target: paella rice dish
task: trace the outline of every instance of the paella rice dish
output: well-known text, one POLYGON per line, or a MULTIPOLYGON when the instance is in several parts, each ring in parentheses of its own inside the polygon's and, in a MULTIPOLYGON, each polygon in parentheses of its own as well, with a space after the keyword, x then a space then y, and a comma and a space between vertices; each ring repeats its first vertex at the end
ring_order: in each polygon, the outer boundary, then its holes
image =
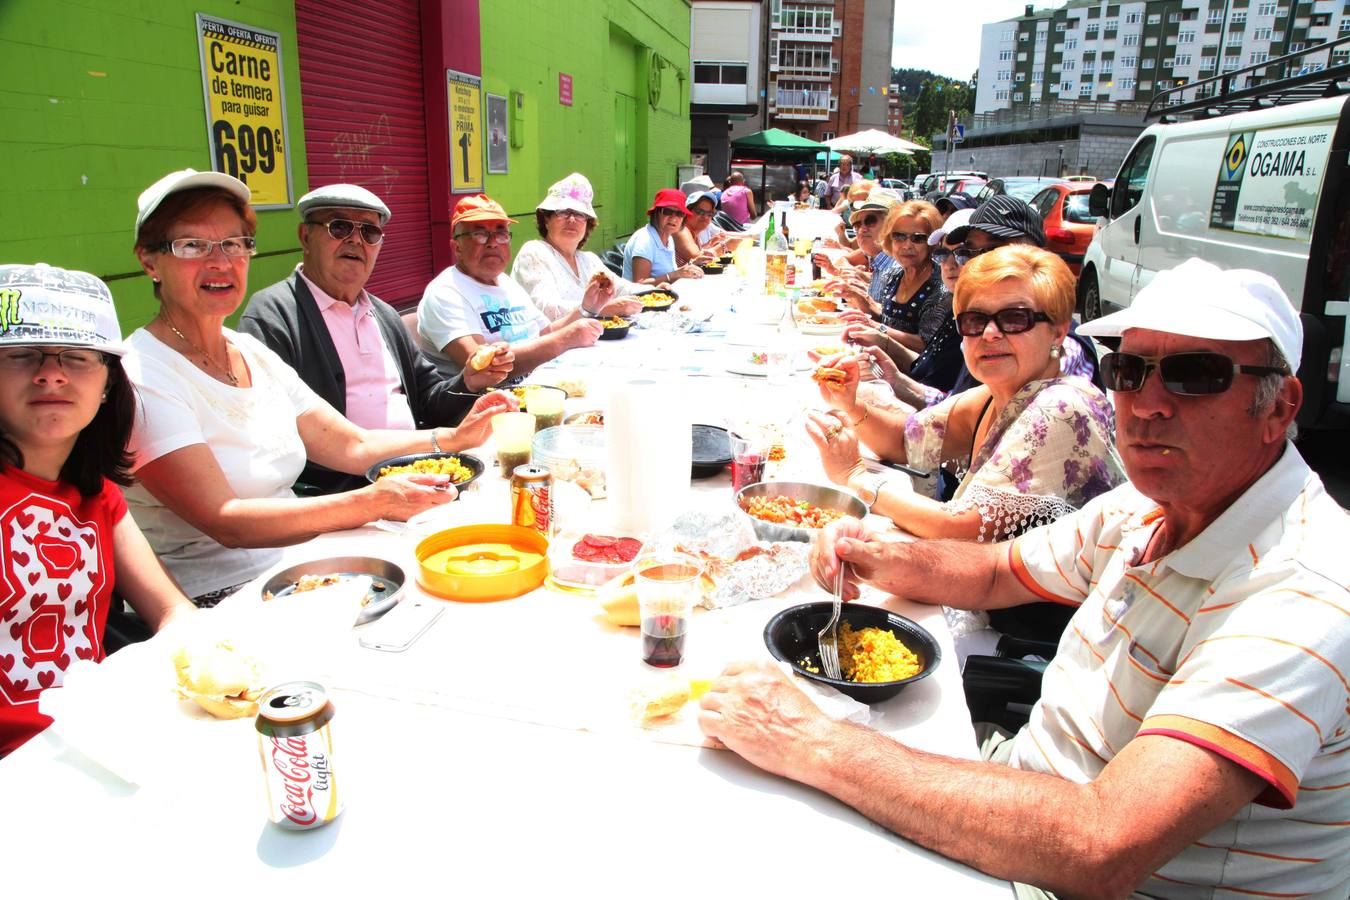
POLYGON ((458 457, 448 457, 420 459, 406 465, 381 467, 378 477, 397 474, 440 474, 449 475, 453 484, 461 484, 473 476, 473 471, 461 463, 458 457))
POLYGON ((856 631, 845 620, 839 627, 840 663, 843 679, 857 683, 878 683, 904 680, 920 673, 923 667, 916 655, 905 646, 891 630, 869 627, 856 631))
POLYGON ((769 497, 742 497, 740 506, 749 515, 763 521, 796 527, 809 528, 821 528, 844 516, 843 512, 819 507, 805 500, 799 500, 783 495, 769 497))

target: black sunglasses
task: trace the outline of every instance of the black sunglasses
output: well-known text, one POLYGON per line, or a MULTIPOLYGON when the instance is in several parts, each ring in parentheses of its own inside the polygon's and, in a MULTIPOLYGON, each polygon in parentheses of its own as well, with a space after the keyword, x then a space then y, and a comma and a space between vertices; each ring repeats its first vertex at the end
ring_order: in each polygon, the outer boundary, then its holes
POLYGON ((927 244, 930 235, 926 232, 917 232, 909 233, 901 231, 894 231, 889 235, 892 241, 898 243, 905 243, 906 241, 918 245, 922 245, 927 244))
POLYGON ((954 249, 953 252, 958 265, 963 266, 973 259, 983 254, 999 248, 1004 244, 1000 244, 984 248, 975 248, 964 244, 954 249))
POLYGON ((1026 307, 1009 307, 991 314, 975 311, 968 311, 958 314, 955 319, 960 334, 967 337, 979 337, 984 333, 991 320, 1003 335, 1023 333, 1031 330, 1038 322, 1051 322, 1050 318, 1045 314, 1026 307))
POLYGON ((359 222, 338 218, 334 218, 325 222, 309 221, 305 224, 326 227, 329 234, 334 240, 344 240, 350 236, 354 230, 359 229, 361 238, 366 244, 375 245, 381 243, 384 233, 382 228, 376 224, 359 222))
POLYGON ((1160 357, 1149 357, 1131 353, 1119 352, 1106 354, 1100 361, 1100 370, 1104 383, 1109 390, 1127 393, 1141 390, 1150 371, 1156 368, 1160 376, 1164 389, 1173 394, 1184 396, 1202 396, 1222 393, 1230 388, 1236 374, 1247 374, 1259 376, 1288 373, 1281 367, 1236 364, 1230 357, 1218 352, 1198 351, 1172 354, 1160 357))

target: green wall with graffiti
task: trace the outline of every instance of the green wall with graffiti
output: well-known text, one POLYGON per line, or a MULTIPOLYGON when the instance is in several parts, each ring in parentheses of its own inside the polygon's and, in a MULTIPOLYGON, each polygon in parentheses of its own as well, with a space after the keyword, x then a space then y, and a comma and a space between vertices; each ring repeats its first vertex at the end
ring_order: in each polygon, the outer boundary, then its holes
POLYGON ((690 0, 593 0, 587 3, 560 4, 552 0, 480 0, 483 92, 506 97, 511 134, 508 174, 486 174, 486 189, 518 220, 516 246, 537 235, 532 213, 551 183, 576 170, 592 181, 600 223, 586 247, 598 252, 645 221, 645 211, 656 189, 676 186, 676 167, 689 159, 690 0), (571 76, 572 105, 564 105, 560 97, 560 73, 571 76))
MULTIPOLYGON (((266 0, 3 0, 0 4, 0 213, 0 262, 41 262, 93 272, 108 281, 116 298, 124 334, 149 320, 159 308, 132 252, 136 198, 142 190, 166 172, 182 168, 211 169, 195 14, 202 13, 279 33, 294 198, 305 191, 306 177, 293 4, 266 0)), ((259 246, 294 247, 294 211, 259 212, 259 246)), ((250 280, 253 287, 279 280, 295 263, 294 251, 272 257, 262 254, 253 262, 250 280)))

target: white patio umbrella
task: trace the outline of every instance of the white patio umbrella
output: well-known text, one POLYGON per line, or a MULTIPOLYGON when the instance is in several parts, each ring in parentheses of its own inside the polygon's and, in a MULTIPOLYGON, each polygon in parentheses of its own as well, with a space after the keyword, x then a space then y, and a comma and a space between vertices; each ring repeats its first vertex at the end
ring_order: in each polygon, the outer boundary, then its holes
POLYGON ((890 153, 910 154, 915 150, 927 150, 920 145, 875 129, 870 129, 821 142, 835 151, 849 151, 863 153, 885 154, 890 153))

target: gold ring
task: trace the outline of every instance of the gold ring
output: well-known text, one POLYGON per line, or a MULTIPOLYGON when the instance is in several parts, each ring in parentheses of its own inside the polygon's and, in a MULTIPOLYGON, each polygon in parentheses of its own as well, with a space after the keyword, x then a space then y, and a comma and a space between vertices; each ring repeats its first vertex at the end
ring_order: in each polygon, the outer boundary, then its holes
POLYGON ((840 433, 840 428, 836 427, 827 430, 825 436, 828 443, 833 441, 840 433))

